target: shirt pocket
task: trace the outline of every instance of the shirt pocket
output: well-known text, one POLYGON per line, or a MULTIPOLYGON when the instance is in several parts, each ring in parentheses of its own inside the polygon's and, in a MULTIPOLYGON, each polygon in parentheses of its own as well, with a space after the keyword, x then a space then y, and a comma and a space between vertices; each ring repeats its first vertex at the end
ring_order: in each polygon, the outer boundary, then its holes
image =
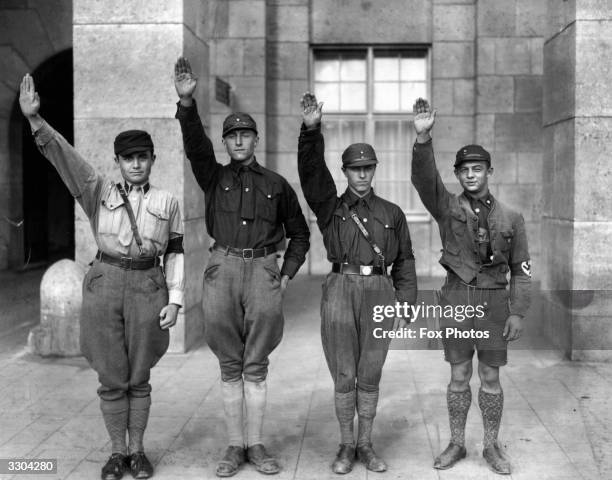
POLYGON ((215 205, 215 209, 220 212, 231 213, 239 212, 240 207, 241 193, 240 184, 234 181, 230 176, 222 179, 216 191, 215 205))
POLYGON ((504 230, 500 231, 497 239, 496 246, 502 253, 507 256, 508 252, 511 250, 514 234, 513 230, 504 230))
POLYGON ((278 206, 282 198, 282 194, 275 184, 268 186, 255 186, 256 198, 255 197, 256 205, 256 212, 257 216, 271 223, 277 223, 278 206))
POLYGON ((102 200, 98 215, 98 235, 101 237, 103 245, 107 248, 116 249, 121 253, 125 253, 125 249, 129 246, 132 237, 128 218, 124 211, 125 207, 123 201, 102 200))
POLYGON ((169 212, 157 205, 146 205, 146 215, 144 219, 144 225, 142 235, 145 238, 159 245, 167 244, 169 236, 169 212))
POLYGON ((447 240, 446 245, 443 251, 443 255, 442 262, 451 266, 456 267, 460 267, 462 264, 460 254, 460 247, 449 240, 447 240))
POLYGON ((450 226, 452 231, 454 235, 458 237, 462 237, 465 233, 467 229, 467 217, 464 211, 459 209, 460 210, 451 210, 450 215, 450 226))

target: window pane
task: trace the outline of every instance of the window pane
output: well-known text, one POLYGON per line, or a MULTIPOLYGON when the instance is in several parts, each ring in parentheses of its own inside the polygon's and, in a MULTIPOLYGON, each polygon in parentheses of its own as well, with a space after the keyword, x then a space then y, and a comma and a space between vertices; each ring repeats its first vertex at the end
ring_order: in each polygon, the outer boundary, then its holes
POLYGON ((342 140, 341 149, 342 151, 352 143, 356 143, 365 142, 365 131, 366 129, 365 120, 353 120, 349 121, 341 121, 342 135, 342 140))
POLYGON ((375 83, 374 88, 374 109, 378 111, 399 111, 400 106, 399 89, 399 83, 375 83))
POLYGON ((401 83, 401 111, 412 111, 414 103, 418 97, 427 98, 426 85, 424 82, 412 82, 408 83, 401 83))
POLYGON ((339 81, 339 71, 340 61, 337 59, 317 59, 314 66, 315 74, 314 81, 339 81))
POLYGON ((340 99, 339 90, 339 83, 315 83, 315 94, 319 102, 323 102, 325 103, 324 107, 326 111, 339 111, 340 108, 339 103, 340 99))
POLYGON ((385 121, 375 121, 374 130, 374 142, 377 151, 396 151, 401 149, 400 121, 393 120, 385 121))
POLYGON ((366 59, 343 59, 340 69, 340 79, 346 81, 366 81, 366 59))
POLYGON ((401 79, 405 81, 426 81, 426 65, 425 58, 402 58, 400 62, 401 64, 401 79))
POLYGON ((374 81, 391 80, 399 80, 399 58, 374 58, 374 81))
POLYGON ((341 93, 340 94, 341 99, 340 104, 340 110, 345 111, 366 111, 366 87, 365 83, 342 83, 340 89, 341 93))

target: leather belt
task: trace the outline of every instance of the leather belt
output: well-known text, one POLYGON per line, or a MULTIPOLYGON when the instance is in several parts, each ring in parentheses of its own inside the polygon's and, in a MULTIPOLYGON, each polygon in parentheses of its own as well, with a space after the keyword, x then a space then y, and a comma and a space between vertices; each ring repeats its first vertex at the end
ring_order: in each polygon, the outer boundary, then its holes
POLYGON ((356 265, 344 263, 332 263, 332 272, 337 273, 353 275, 361 275, 365 276, 376 275, 386 275, 386 271, 382 267, 378 266, 374 266, 356 265))
POLYGON ((128 257, 114 257, 104 253, 105 252, 98 251, 95 258, 103 263, 109 264, 127 270, 146 270, 160 265, 160 257, 155 257, 136 258, 128 257))
POLYGON ((253 259, 267 256, 276 252, 276 247, 266 247, 255 249, 250 248, 248 249, 242 249, 225 246, 220 245, 215 243, 212 249, 223 253, 226 255, 230 255, 240 257, 244 259, 253 259))

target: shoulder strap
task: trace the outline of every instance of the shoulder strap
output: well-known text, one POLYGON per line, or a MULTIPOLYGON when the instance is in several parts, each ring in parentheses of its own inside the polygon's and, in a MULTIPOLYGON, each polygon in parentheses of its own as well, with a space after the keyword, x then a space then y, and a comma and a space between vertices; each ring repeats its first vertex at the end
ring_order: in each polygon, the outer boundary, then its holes
POLYGON ((383 269, 386 267, 385 262, 385 258, 382 250, 375 242, 368 231, 359 218, 355 210, 351 209, 346 202, 343 202, 345 206, 348 210, 351 217, 366 240, 370 245, 373 250, 378 257, 383 269))
POLYGON ((141 257, 143 254, 142 245, 143 243, 138 230, 136 221, 132 207, 126 193, 121 184, 115 184, 118 191, 123 200, 128 216, 131 226, 132 231, 138 247, 141 257))

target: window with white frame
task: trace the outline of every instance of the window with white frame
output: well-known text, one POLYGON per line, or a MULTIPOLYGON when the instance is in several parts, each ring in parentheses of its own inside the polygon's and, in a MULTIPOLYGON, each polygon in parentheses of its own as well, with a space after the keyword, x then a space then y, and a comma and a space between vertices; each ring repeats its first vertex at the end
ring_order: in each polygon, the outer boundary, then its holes
POLYGON ((427 48, 373 47, 348 47, 344 48, 314 48, 312 58, 312 81, 318 101, 324 103, 324 116, 323 129, 326 145, 326 160, 340 191, 346 189, 346 180, 341 170, 341 154, 350 143, 365 142, 373 145, 379 159, 374 186, 377 194, 401 206, 410 221, 426 221, 428 216, 410 181, 410 156, 415 137, 412 125, 412 106, 417 97, 429 98, 429 58, 427 48))

